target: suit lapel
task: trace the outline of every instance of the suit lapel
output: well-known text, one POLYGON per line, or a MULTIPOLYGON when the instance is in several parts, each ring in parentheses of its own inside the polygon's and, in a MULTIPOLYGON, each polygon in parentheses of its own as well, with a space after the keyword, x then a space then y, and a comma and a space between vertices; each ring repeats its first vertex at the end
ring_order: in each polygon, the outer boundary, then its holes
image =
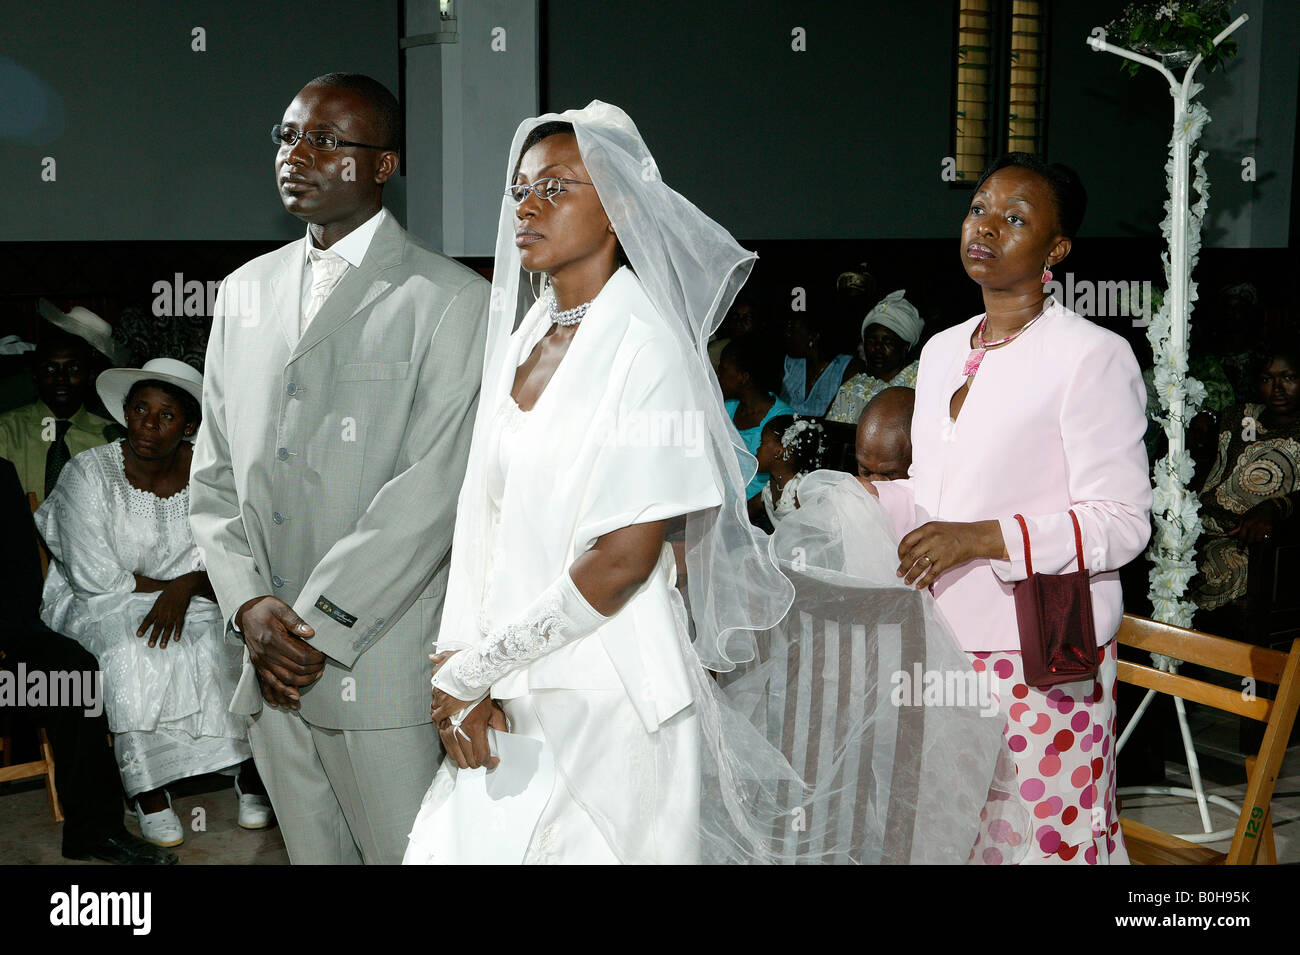
POLYGON ((285 247, 286 257, 274 271, 270 281, 270 287, 276 322, 284 336, 288 349, 292 352, 298 339, 298 328, 301 309, 302 274, 306 238, 285 247))
POLYGON ((383 294, 393 284, 383 277, 383 273, 401 262, 404 240, 402 230, 391 216, 386 216, 375 233, 361 266, 349 269, 340 280, 301 338, 292 349, 291 361, 295 360, 323 340, 383 294))

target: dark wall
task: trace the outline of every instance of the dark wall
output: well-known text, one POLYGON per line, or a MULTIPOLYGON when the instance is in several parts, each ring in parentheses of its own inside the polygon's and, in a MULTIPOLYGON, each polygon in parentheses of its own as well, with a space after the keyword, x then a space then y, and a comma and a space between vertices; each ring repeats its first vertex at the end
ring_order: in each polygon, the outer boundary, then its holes
MULTIPOLYGON (((866 260, 885 291, 903 286, 940 327, 979 311, 979 298, 958 265, 957 230, 970 193, 941 181, 941 161, 951 150, 953 0, 823 0, 799 5, 762 0, 633 4, 585 0, 543 0, 544 106, 565 109, 598 97, 624 106, 637 121, 669 181, 763 255, 754 280, 774 306, 788 308, 793 287, 806 288, 810 312, 823 308, 837 273, 866 260), (791 28, 807 31, 807 52, 791 51, 791 28)), ((10 5, 0 23, 0 176, 6 186, 0 226, 0 332, 34 333, 37 297, 90 302, 112 321, 124 305, 148 309, 158 279, 216 280, 250 256, 301 234, 301 224, 283 212, 274 193, 268 130, 305 79, 333 68, 363 70, 397 87, 397 0, 322 0, 306 7, 261 0, 251 18, 247 6, 156 0, 117 4, 48 0, 36 6, 10 5), (39 182, 39 160, 47 154, 58 158, 58 183, 39 182), (207 28, 207 53, 190 52, 192 27, 207 28)), ((1091 209, 1070 262, 1079 279, 1158 279, 1164 159, 1170 117, 1168 97, 1155 76, 1123 77, 1114 58, 1092 52, 1083 41, 1123 0, 1060 0, 1052 4, 1047 155, 1077 166, 1091 189, 1091 209)), ((1207 248, 1198 275, 1204 292, 1218 280, 1262 279, 1261 294, 1281 302, 1300 301, 1296 260, 1217 257, 1207 248)), ((1267 64, 1296 61, 1296 0, 1242 0, 1264 5, 1267 64)), ((1245 188, 1225 175, 1216 179, 1211 209, 1255 201, 1259 215, 1289 216, 1296 203, 1278 203, 1273 179, 1263 190, 1245 188)), ((1273 84, 1267 67, 1261 77, 1262 137, 1295 123, 1295 79, 1273 84)), ((389 186, 388 206, 401 214, 404 177, 389 186)), ((1290 178, 1294 163, 1261 174, 1290 178)), ((1222 77, 1205 77, 1209 98, 1222 77)))
MULTIPOLYGON (((941 181, 941 159, 950 153, 955 52, 953 0, 868 3, 838 0, 796 5, 774 0, 715 0, 706 6, 684 0, 663 0, 650 6, 585 0, 545 0, 545 107, 564 110, 600 98, 623 106, 638 124, 667 180, 739 236, 749 239, 930 238, 954 235, 970 193, 941 181), (807 52, 791 51, 791 29, 807 30, 807 52)), ((1125 0, 1058 0, 1050 5, 1047 157, 1077 167, 1092 193, 1084 237, 1158 237, 1163 212, 1165 160, 1172 116, 1169 94, 1153 72, 1133 78, 1120 74, 1118 57, 1094 52, 1085 43, 1092 29, 1111 20, 1125 0)), ((1270 17, 1268 58, 1300 55, 1300 31, 1293 17, 1270 17)), ((1278 204, 1221 178, 1218 201, 1257 202, 1256 215, 1289 219, 1289 202, 1278 204)), ((1295 74, 1289 74, 1282 89, 1272 90, 1263 76, 1263 111, 1295 113, 1295 74)), ((1218 74, 1202 78, 1211 109, 1218 74)), ((1295 0, 1262 0, 1272 14, 1295 0)))
MULTIPOLYGON (((398 77, 398 4, 387 0, 330 0, 306 5, 276 0, 227 4, 188 0, 133 0, 129 3, 45 0, 6 4, 0 26, 0 179, 5 185, 0 240, 285 240, 301 234, 302 225, 283 211, 275 192, 271 127, 307 79, 334 70, 365 72, 396 90, 398 77), (55 158, 57 180, 41 182, 42 159, 55 158), (191 50, 193 28, 206 30, 206 53, 191 50)), ((398 179, 387 188, 387 206, 402 214, 404 183, 398 179)))
MULTIPOLYGON (((668 180, 743 238, 758 239, 931 238, 951 235, 964 209, 968 192, 941 181, 941 162, 951 152, 955 0, 829 0, 800 4, 767 0, 662 0, 653 4, 610 3, 605 0, 542 0, 545 106, 566 109, 598 97, 622 105, 638 121, 668 180), (794 27, 806 30, 806 52, 791 50, 794 27)), ((298 225, 274 200, 268 130, 304 80, 332 68, 365 71, 397 87, 399 0, 327 0, 304 7, 279 0, 217 5, 203 0, 139 0, 130 4, 43 0, 38 4, 10 4, 0 23, 0 176, 6 187, 0 240, 277 240, 297 235, 298 225), (56 183, 40 182, 41 160, 50 155, 59 163, 56 183), (207 52, 191 51, 191 29, 205 28, 207 52)), ((1167 95, 1154 75, 1122 77, 1116 58, 1091 52, 1084 39, 1123 5, 1123 0, 1055 0, 1051 8, 1048 156, 1075 164, 1093 189, 1085 237, 1154 235, 1162 216, 1163 160, 1170 118, 1167 95)), ((1300 25, 1295 0, 1242 0, 1266 25, 1263 49, 1250 59, 1271 71, 1290 61, 1286 83, 1260 76, 1260 135, 1271 143, 1295 111, 1300 25)), ((1215 157, 1215 209, 1254 203, 1254 215, 1289 220, 1291 194, 1276 187, 1292 173, 1284 155, 1260 173, 1273 178, 1253 189, 1230 179, 1237 157, 1215 157)), ((389 186, 387 204, 401 216, 408 183, 400 176, 389 186)), ((1211 106, 1221 76, 1204 77, 1211 106)))
POLYGON ((598 0, 547 0, 545 7, 545 105, 553 110, 582 106, 595 97, 622 106, 637 123, 667 181, 736 234, 751 239, 935 236, 959 220, 963 198, 940 180, 942 159, 951 151, 948 119, 952 95, 952 3, 789 3, 772 0, 719 0, 703 5, 683 0, 664 0, 653 5, 612 4, 598 0), (791 30, 805 28, 807 51, 793 52, 791 30))

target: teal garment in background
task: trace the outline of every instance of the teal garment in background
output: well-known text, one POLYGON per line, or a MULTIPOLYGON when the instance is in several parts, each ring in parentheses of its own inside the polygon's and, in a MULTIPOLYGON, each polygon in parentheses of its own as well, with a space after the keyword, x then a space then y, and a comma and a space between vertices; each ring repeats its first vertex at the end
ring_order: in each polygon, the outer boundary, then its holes
MULTIPOLYGON (((770 419, 783 415, 793 415, 794 411, 783 401, 773 395, 774 402, 771 408, 757 426, 747 429, 738 429, 740 435, 750 453, 755 455, 761 442, 762 430, 770 419)), ((757 472, 746 487, 746 496, 748 500, 760 493, 769 480, 769 475, 765 472, 757 472)), ((733 422, 739 401, 734 399, 725 401, 724 405, 733 422)))

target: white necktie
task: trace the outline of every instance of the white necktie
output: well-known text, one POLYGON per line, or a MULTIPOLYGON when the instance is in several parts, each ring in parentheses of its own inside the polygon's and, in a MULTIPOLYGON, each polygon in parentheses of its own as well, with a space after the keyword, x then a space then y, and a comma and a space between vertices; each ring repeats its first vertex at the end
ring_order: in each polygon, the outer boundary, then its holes
POLYGON ((303 314, 300 330, 301 335, 319 311, 340 279, 349 267, 348 262, 332 250, 321 250, 309 248, 308 253, 313 275, 310 299, 303 314))

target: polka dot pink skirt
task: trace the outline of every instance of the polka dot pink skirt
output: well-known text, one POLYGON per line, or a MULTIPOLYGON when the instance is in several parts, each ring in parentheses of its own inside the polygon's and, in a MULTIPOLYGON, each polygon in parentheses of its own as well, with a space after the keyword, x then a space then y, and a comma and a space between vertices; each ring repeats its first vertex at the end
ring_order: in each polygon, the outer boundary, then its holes
POLYGON ((1001 714, 1005 716, 1004 743, 969 864, 1127 864, 1129 860, 1120 830, 1115 802, 1115 770, 1117 641, 1112 640, 1102 651, 1102 663, 1095 679, 1040 689, 1025 685, 1019 652, 972 652, 973 669, 991 672, 1001 714))

